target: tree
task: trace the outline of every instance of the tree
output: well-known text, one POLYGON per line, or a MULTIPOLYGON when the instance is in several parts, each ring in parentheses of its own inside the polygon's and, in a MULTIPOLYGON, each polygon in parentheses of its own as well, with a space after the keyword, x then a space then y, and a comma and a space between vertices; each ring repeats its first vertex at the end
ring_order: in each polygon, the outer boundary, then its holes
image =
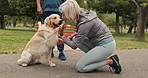
POLYGON ((11 19, 13 27, 16 27, 16 25, 20 12, 19 8, 18 5, 19 7, 18 0, 8 0, 10 8, 11 11, 7 14, 7 15, 11 17, 11 19))
POLYGON ((4 15, 8 13, 9 9, 9 5, 8 0, 3 0, 2 2, 1 0, 0 7, 0 29, 4 29, 5 28, 4 15))
POLYGON ((132 33, 133 28, 134 28, 134 32, 135 34, 136 22, 136 15, 134 11, 135 10, 131 8, 130 11, 132 12, 124 13, 126 14, 122 16, 123 25, 125 25, 130 26, 127 33, 132 33))
POLYGON ((87 7, 88 9, 87 0, 76 0, 80 6, 81 7, 86 9, 87 7))
MULTIPOLYGON (((16 23, 19 17, 20 20, 21 19, 28 18, 28 17, 32 19, 32 20, 36 20, 37 19, 37 15, 36 6, 35 0, 9 0, 10 5, 12 10, 13 10, 13 13, 8 14, 11 16, 13 16, 13 22, 14 28, 16 23)), ((23 22, 26 23, 26 22, 27 21, 23 22)))
POLYGON ((116 25, 115 29, 116 33, 120 33, 119 25, 120 25, 119 21, 119 17, 122 16, 124 16, 130 13, 132 11, 128 9, 130 8, 130 6, 128 2, 129 1, 121 0, 87 0, 88 4, 89 6, 90 4, 90 8, 91 7, 97 11, 99 11, 99 13, 115 13, 116 15, 116 25))
POLYGON ((135 36, 135 39, 145 39, 145 33, 144 33, 146 22, 148 18, 148 1, 146 0, 135 0, 137 1, 133 0, 129 0, 129 1, 133 7, 136 11, 137 17, 137 28, 135 36))
MULTIPOLYGON (((37 15, 37 8, 35 0, 19 0, 19 3, 17 3, 21 6, 19 6, 20 10, 20 14, 21 16, 25 16, 30 17, 33 21, 34 19, 33 24, 34 25, 35 23, 35 19, 36 21, 38 16, 37 15)), ((25 23, 27 21, 23 22, 25 23)), ((25 25, 26 24, 24 24, 24 25, 25 25)), ((33 26, 33 27, 34 27, 34 26, 33 26)))

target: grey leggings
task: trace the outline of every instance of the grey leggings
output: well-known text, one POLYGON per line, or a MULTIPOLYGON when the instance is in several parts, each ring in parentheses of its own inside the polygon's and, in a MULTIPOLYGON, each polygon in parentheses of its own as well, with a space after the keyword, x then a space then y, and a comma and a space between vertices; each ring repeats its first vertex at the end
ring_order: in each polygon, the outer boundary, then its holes
POLYGON ((86 53, 78 62, 76 66, 77 70, 77 71, 82 72, 87 72, 91 71, 95 69, 106 65, 105 59, 109 57, 114 51, 116 47, 116 45, 115 40, 112 41, 108 43, 101 46, 93 46, 90 42, 90 41, 86 39, 78 48, 79 48, 86 53))

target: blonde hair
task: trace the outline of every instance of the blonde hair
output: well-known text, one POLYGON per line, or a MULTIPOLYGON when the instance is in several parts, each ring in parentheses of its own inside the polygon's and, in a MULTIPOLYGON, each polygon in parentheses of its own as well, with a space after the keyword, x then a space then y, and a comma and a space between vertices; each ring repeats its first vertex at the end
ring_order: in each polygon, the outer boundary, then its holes
POLYGON ((62 4, 61 5, 59 8, 59 11, 60 9, 61 13, 64 13, 67 19, 71 20, 76 21, 77 18, 78 20, 81 10, 81 9, 77 2, 74 0, 68 0, 62 4))

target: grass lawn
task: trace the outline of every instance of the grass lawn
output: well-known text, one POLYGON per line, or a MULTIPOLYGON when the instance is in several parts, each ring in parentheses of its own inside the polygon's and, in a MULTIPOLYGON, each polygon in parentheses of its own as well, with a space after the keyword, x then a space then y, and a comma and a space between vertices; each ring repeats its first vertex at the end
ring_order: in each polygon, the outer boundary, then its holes
MULTIPOLYGON (((35 33, 35 29, 33 28, 15 27, 17 28, 10 27, 8 27, 4 30, 1 30, 0 28, 0 51, 1 55, 3 53, 7 54, 8 53, 18 53, 22 52, 22 51, 27 43, 35 33)), ((117 49, 133 49, 148 48, 148 32, 146 32, 146 36, 145 34, 146 39, 145 41, 141 40, 134 40, 134 34, 120 33, 122 34, 114 34, 113 32, 113 35, 116 41, 117 47, 117 49)))
POLYGON ((0 43, 1 41, 0 46, 0 53, 18 53, 22 52, 23 49, 32 36, 35 34, 35 29, 29 28, 24 28, 18 27, 20 28, 16 28, 8 27, 10 28, 6 28, 6 30, 0 30, 0 43))
POLYGON ((134 38, 135 34, 131 33, 130 34, 128 33, 114 34, 113 35, 116 41, 117 49, 137 49, 148 48, 148 31, 145 36, 146 38, 146 40, 134 40, 134 38))

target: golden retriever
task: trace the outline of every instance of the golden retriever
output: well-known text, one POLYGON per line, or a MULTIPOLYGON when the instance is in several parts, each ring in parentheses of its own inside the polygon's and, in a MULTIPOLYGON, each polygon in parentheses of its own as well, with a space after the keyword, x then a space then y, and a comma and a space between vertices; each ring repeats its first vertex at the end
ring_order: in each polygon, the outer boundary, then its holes
POLYGON ((36 64, 41 63, 40 60, 41 57, 44 56, 45 56, 45 57, 47 60, 48 65, 51 67, 55 66, 56 65, 52 62, 51 57, 52 48, 57 44, 58 38, 59 25, 61 21, 60 16, 56 14, 53 14, 51 15, 44 20, 44 24, 40 27, 36 33, 31 39, 26 46, 21 55, 21 59, 18 59, 18 64, 24 67, 28 66, 30 64, 36 64))

